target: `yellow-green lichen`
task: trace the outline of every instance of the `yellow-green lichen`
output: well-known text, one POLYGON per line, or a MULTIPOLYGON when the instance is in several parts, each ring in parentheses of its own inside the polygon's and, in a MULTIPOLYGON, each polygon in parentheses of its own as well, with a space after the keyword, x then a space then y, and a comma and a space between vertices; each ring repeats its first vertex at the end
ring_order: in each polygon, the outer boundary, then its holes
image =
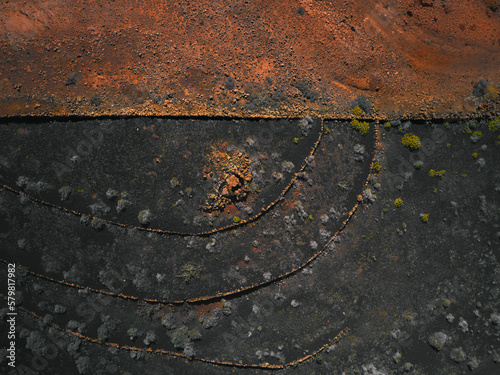
POLYGON ((368 134, 370 127, 368 123, 369 122, 360 122, 360 121, 355 119, 350 122, 352 128, 357 131, 362 135, 364 135, 368 134))
POLYGON ((355 116, 359 116, 363 114, 365 112, 358 106, 360 105, 356 105, 351 111, 355 116))
POLYGON ((181 278, 182 279, 187 283, 189 283, 192 279, 196 279, 200 278, 201 268, 200 266, 192 262, 191 262, 184 264, 181 268, 179 274, 176 275, 177 278, 181 278))
POLYGON ((403 200, 401 198, 397 198, 396 200, 395 198, 394 205, 394 206, 398 208, 402 206, 403 204, 403 200))
POLYGON ((432 178, 437 177, 441 178, 446 174, 446 170, 436 171, 432 169, 429 172, 429 176, 432 178))
POLYGON ((406 147, 412 150, 416 150, 421 147, 421 142, 419 137, 415 135, 409 134, 405 134, 403 138, 402 139, 402 144, 406 147))
POLYGON ((494 118, 490 120, 489 125, 488 127, 490 131, 494 133, 500 130, 500 118, 498 117, 494 117, 494 118))
POLYGON ((486 90, 484 97, 487 100, 485 101, 490 101, 495 100, 498 96, 498 91, 495 87, 491 86, 489 86, 486 90))

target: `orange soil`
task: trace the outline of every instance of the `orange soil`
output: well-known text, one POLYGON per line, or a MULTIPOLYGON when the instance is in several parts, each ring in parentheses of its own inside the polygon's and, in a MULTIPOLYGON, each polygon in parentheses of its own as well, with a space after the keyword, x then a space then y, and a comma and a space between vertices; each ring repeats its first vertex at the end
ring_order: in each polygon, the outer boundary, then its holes
POLYGON ((98 115, 102 114, 279 116, 307 114, 336 117, 349 116, 353 99, 364 94, 377 109, 374 117, 396 116, 429 117, 499 113, 499 99, 488 102, 472 96, 473 85, 482 78, 500 90, 500 12, 497 0, 336 0, 293 0, 282 2, 267 0, 244 0, 152 1, 124 0, 119 2, 71 0, 42 0, 35 2, 13 0, 0 4, 0 116, 33 115, 98 115))

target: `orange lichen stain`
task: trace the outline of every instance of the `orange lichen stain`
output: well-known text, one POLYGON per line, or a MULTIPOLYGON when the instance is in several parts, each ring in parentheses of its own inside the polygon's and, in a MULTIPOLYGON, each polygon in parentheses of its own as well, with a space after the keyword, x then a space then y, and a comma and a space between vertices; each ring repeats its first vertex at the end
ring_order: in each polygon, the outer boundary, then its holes
POLYGON ((246 201, 251 189, 249 184, 252 180, 252 175, 250 171, 250 163, 249 156, 242 153, 236 148, 231 151, 227 151, 228 147, 226 142, 219 142, 213 146, 209 158, 211 165, 204 168, 204 175, 205 179, 212 179, 217 185, 215 192, 209 194, 202 210, 209 212, 231 212, 225 208, 237 201, 246 201), (213 167, 213 172, 206 173, 212 169, 213 167))
POLYGON ((252 251, 257 254, 260 254, 261 252, 261 250, 260 249, 256 247, 252 247, 252 251))
POLYGON ((289 283, 287 281, 283 281, 281 282, 280 282, 279 286, 279 290, 284 289, 290 288, 289 287, 289 283))
POLYGON ((234 189, 239 185, 239 181, 237 177, 234 175, 230 175, 229 178, 226 179, 226 182, 229 188, 229 189, 233 190, 234 189))
POLYGON ((294 190, 291 195, 291 198, 283 205, 291 209, 294 209, 299 197, 300 193, 298 190, 294 190))
POLYGON ((247 262, 243 261, 240 261, 235 265, 241 269, 245 269, 250 267, 254 262, 251 260, 247 262))
POLYGON ((216 302, 206 305, 202 305, 198 306, 195 308, 198 318, 200 318, 205 315, 209 315, 217 308, 222 308, 222 302, 216 302))
POLYGON ((225 208, 224 213, 230 214, 234 214, 239 213, 239 211, 236 206, 232 203, 230 204, 228 204, 225 208))

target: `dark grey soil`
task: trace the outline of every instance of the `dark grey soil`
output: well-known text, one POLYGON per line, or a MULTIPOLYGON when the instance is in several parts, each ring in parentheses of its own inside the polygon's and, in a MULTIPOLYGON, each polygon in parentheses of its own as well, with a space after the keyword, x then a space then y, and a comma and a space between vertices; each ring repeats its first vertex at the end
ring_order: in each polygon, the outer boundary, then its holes
MULTIPOLYGON (((499 135, 488 130, 488 121, 444 123, 393 123, 389 129, 381 125, 378 140, 374 123, 366 136, 356 133, 347 122, 324 121, 323 137, 312 159, 309 155, 322 129, 321 120, 221 120, 141 118, 46 123, 6 123, 0 126, 0 182, 5 185, 0 194, 1 259, 16 264, 16 305, 38 315, 42 321, 19 309, 17 314, 16 369, 9 368, 5 349, 0 351, 1 374, 266 374, 273 371, 206 364, 198 359, 247 364, 287 364, 315 352, 347 327, 349 331, 341 340, 304 363, 280 371, 292 374, 494 374, 500 371, 500 167, 499 135), (203 176, 213 146, 233 151, 234 147, 249 157, 253 184, 247 200, 236 203, 219 214, 203 212, 202 205, 215 186, 203 176), (249 219, 276 200, 303 165, 307 165, 282 200, 255 221, 210 234, 202 233, 249 219), (411 151, 400 142, 405 133, 417 135, 422 142, 419 150, 411 151), (186 355, 187 359, 143 352, 143 348, 161 349, 186 355), (361 203, 340 234, 331 240, 360 198, 361 203), (61 334, 54 325, 84 336, 61 334), (429 170, 445 171, 442 177, 429 177, 429 170), (379 172, 370 169, 373 158, 382 167, 379 172), (215 296, 208 302, 191 301, 204 296, 215 296), (179 234, 160 233, 146 229, 183 232, 179 234), (404 202, 400 208, 394 205, 398 197, 404 202), (101 344, 88 342, 85 338, 101 340, 101 344), (75 211, 70 213, 49 204, 75 211), (229 293, 223 300, 217 293, 229 293), (117 343, 116 349, 103 343, 117 343), (126 345, 140 350, 125 350, 126 345)), ((6 347, 7 303, 1 302, 2 348, 6 347)), ((7 264, 0 263, 1 294, 6 294, 7 264)))

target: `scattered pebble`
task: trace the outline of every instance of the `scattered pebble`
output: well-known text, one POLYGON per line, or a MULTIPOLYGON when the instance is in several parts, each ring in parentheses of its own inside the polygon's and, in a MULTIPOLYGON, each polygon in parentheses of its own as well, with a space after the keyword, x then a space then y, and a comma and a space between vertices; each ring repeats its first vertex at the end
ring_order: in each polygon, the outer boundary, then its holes
POLYGON ((362 162, 364 160, 365 150, 365 146, 360 144, 356 144, 354 147, 354 152, 355 154, 353 158, 356 161, 362 162))
POLYGON ((295 167, 295 166, 292 162, 288 161, 284 161, 282 164, 282 170, 287 173, 292 173, 295 167))
MULTIPOLYGON (((94 217, 91 222, 91 225, 94 229, 99 230, 103 229, 104 227, 104 222, 101 218, 95 217, 94 217)), ((83 219, 84 217, 88 219, 89 218, 84 216, 80 219, 83 219)), ((84 223, 86 222, 84 221, 83 221, 84 223)))
POLYGON ((85 356, 81 356, 77 358, 75 362, 76 363, 78 372, 82 374, 87 372, 87 371, 89 367, 90 360, 89 357, 85 356))
POLYGON ((283 180, 283 174, 278 172, 274 172, 272 175, 273 180, 279 183, 280 182, 283 180))
POLYGON ((129 335, 130 340, 134 340, 137 336, 138 338, 139 333, 137 328, 131 328, 127 330, 127 334, 129 335))
POLYGON ((152 331, 148 331, 144 340, 143 339, 144 344, 148 346, 152 343, 156 342, 157 338, 154 332, 152 331))
POLYGON ((329 216, 325 214, 324 214, 320 216, 320 220, 322 224, 326 225, 327 224, 329 220, 329 216))
POLYGON ((428 337, 428 344, 433 348, 438 351, 439 351, 443 348, 445 344, 448 339, 448 337, 445 333, 441 332, 436 332, 428 337))
POLYGON ((40 193, 47 190, 51 188, 52 187, 48 184, 41 181, 36 182, 32 182, 29 177, 21 176, 19 176, 16 184, 21 188, 25 189, 27 191, 31 192, 40 193))
POLYGON ((227 300, 222 299, 222 310, 223 314, 227 316, 231 314, 233 310, 233 304, 229 301, 225 301, 227 300))
POLYGON ((500 325, 500 314, 494 313, 490 315, 490 320, 492 324, 496 325, 500 325))
POLYGON ((464 333, 469 331, 468 327, 468 323, 467 322, 464 318, 460 317, 459 320, 458 327, 459 325, 460 330, 464 333))
POLYGON ((455 348, 451 350, 450 358, 454 361, 458 363, 464 362, 467 358, 467 356, 462 347, 458 347, 460 348, 455 348))
POLYGON ((89 205, 89 207, 93 216, 101 216, 106 214, 110 212, 110 207, 105 204, 102 202, 98 202, 91 205, 89 205))
POLYGON ((222 312, 220 308, 216 308, 210 316, 204 315, 200 318, 200 321, 206 329, 208 329, 216 326, 219 322, 222 317, 222 312))
POLYGON ((58 191, 61 197, 61 201, 66 201, 70 196, 72 192, 72 188, 69 186, 62 186, 58 191))
POLYGON ((397 363, 401 360, 402 356, 402 355, 399 351, 395 353, 393 357, 394 362, 397 363))
POLYGON ((162 317, 162 325, 166 327, 168 329, 172 329, 176 328, 175 319, 174 315, 170 313, 162 317))
POLYGON ((446 320, 450 323, 452 323, 454 321, 455 317, 450 313, 446 315, 446 320))
POLYGON ((146 225, 150 224, 151 220, 153 216, 149 209, 144 210, 140 211, 137 218, 141 224, 146 225))
POLYGON ((25 249, 27 244, 27 240, 24 238, 19 240, 18 241, 18 247, 21 249, 25 249))
POLYGON ((54 313, 63 314, 66 312, 66 308, 64 306, 57 304, 54 307, 54 313))
POLYGON ((109 188, 106 193, 106 197, 109 199, 113 199, 119 196, 119 192, 116 190, 109 188))
POLYGON ((478 158, 476 162, 477 165, 478 163, 479 169, 480 169, 486 165, 486 162, 484 158, 478 158))
POLYGON ((479 362, 477 358, 475 357, 470 357, 469 362, 468 360, 467 365, 471 371, 474 371, 479 366, 479 362))
POLYGON ((119 213, 120 213, 126 210, 126 207, 131 203, 127 200, 122 198, 117 201, 116 212, 119 213))
POLYGON ((368 188, 363 191, 362 196, 363 202, 368 203, 374 203, 377 197, 375 196, 370 188, 368 188))

